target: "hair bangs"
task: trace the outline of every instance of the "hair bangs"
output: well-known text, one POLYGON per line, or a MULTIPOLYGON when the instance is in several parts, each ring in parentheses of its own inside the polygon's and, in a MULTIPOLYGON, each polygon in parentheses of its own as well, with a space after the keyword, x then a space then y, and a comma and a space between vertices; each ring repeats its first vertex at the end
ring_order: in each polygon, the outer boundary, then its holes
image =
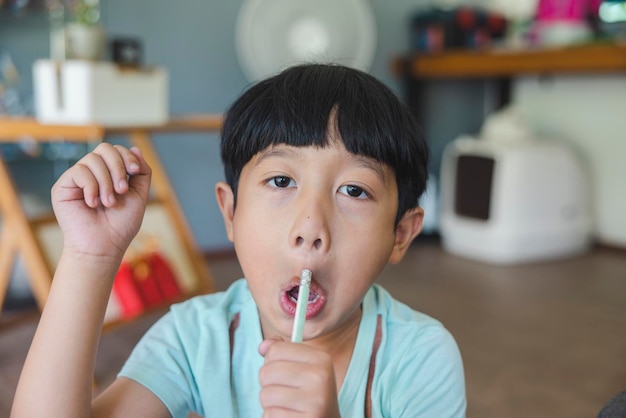
POLYGON ((333 134, 337 133, 348 152, 370 158, 387 165, 394 170, 399 191, 399 205, 398 218, 409 208, 416 206, 426 186, 429 152, 419 125, 411 113, 383 83, 370 75, 361 71, 333 64, 306 64, 290 68, 277 75, 253 85, 236 100, 226 113, 222 133, 221 155, 224 166, 226 178, 236 196, 239 176, 244 165, 258 153, 270 147, 280 144, 299 147, 307 146, 324 147, 334 140, 333 134))
POLYGON ((221 157, 225 165, 226 180, 232 185, 236 186, 238 179, 238 172, 253 156, 269 147, 280 144, 299 147, 306 146, 324 147, 328 142, 328 122, 341 85, 336 78, 329 78, 314 72, 292 72, 288 70, 281 75, 270 78, 251 87, 227 110, 222 133, 221 157))

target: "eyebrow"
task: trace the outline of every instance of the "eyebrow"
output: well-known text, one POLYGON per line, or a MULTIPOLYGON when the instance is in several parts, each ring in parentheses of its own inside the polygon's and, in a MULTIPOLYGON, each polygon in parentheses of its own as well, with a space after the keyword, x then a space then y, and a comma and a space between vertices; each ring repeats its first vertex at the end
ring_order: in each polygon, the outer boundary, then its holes
POLYGON ((383 164, 371 158, 357 155, 354 155, 354 158, 359 165, 363 167, 376 173, 377 176, 381 179, 384 184, 387 184, 387 177, 383 168, 383 164))
MULTIPOLYGON (((263 161, 269 158, 277 158, 298 159, 298 152, 295 150, 287 148, 269 148, 259 153, 254 165, 256 166, 260 165, 263 161)), ((369 157, 362 156, 353 154, 352 157, 359 166, 372 171, 379 177, 384 184, 387 184, 387 177, 383 168, 383 164, 369 157)))
POLYGON ((257 166, 265 160, 269 158, 282 158, 297 159, 298 153, 294 150, 286 148, 276 149, 278 148, 269 148, 259 153, 254 165, 257 166))

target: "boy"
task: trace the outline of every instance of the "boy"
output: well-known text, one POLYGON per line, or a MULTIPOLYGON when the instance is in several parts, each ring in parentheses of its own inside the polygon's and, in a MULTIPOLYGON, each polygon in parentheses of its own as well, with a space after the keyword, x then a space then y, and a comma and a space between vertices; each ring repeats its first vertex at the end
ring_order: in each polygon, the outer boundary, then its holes
POLYGON ((64 234, 64 247, 46 307, 24 367, 14 404, 13 417, 186 417, 191 410, 205 417, 463 417, 466 405, 462 364, 455 341, 440 323, 397 302, 374 282, 387 262, 398 263, 422 227, 423 210, 417 206, 427 178, 428 149, 411 114, 384 85, 365 73, 335 65, 311 65, 296 66, 250 88, 227 111, 222 134, 222 154, 227 182, 217 183, 216 194, 228 237, 233 243, 246 280, 236 281, 226 292, 201 296, 174 306, 140 341, 114 383, 91 403, 91 379, 102 320, 114 276, 126 249, 139 228, 148 195, 150 170, 138 150, 102 144, 62 175, 51 191, 55 212, 64 234), (300 273, 305 267, 313 272, 302 344, 290 342, 300 273))

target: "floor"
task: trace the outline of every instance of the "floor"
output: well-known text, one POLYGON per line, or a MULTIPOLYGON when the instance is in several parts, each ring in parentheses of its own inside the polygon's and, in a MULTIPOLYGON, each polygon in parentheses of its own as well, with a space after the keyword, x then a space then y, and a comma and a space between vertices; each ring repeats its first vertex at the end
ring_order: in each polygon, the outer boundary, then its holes
MULTIPOLYGON (((508 267, 487 265, 455 257, 442 251, 436 240, 419 240, 411 247, 403 263, 386 268, 380 280, 398 299, 441 320, 456 338, 464 358, 468 401, 468 417, 535 417, 594 417, 608 400, 626 388, 626 251, 598 247, 586 255, 565 260, 508 267)), ((28 312, 7 324, 0 324, 0 418, 8 415, 19 373, 37 321, 36 312, 28 312)), ((121 328, 107 332, 103 337, 97 362, 96 377, 101 387, 109 383, 139 337, 161 313, 156 313, 121 328)), ((221 256, 209 261, 220 288, 224 288, 232 279, 240 276, 240 269, 232 256, 221 256)))

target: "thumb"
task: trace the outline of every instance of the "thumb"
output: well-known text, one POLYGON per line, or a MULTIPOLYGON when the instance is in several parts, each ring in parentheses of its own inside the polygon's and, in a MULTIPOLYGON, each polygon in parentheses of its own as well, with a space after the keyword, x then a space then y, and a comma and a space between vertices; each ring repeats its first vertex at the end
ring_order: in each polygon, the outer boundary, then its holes
POLYGON ((284 341, 283 339, 277 336, 266 339, 260 343, 259 348, 258 346, 258 351, 261 356, 265 357, 265 356, 270 348, 274 343, 284 341))

